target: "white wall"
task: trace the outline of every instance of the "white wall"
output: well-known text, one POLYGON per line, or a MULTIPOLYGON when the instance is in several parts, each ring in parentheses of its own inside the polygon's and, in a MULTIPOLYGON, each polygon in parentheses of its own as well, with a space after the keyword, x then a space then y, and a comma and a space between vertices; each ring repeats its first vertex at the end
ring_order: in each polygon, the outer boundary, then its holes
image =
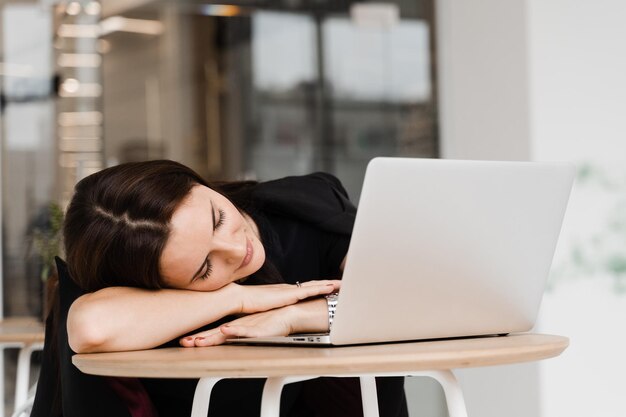
POLYGON ((526 0, 491 0, 471 1, 437 0, 436 5, 439 89, 442 156, 446 158, 523 160, 529 158, 529 125, 526 0))
MULTIPOLYGON (((530 158, 530 140, 527 8, 526 0, 491 0, 471 1, 439 0, 436 5, 437 25, 441 142, 442 158, 525 160, 530 158)), ((539 415, 539 364, 530 364, 461 370, 456 372, 464 391, 469 416, 492 417, 527 417, 539 415)))
POLYGON ((552 417, 599 415, 610 417, 626 416, 626 402, 620 377, 626 372, 624 318, 626 314, 626 277, 619 277, 606 268, 606 255, 612 251, 626 260, 626 228, 616 229, 621 224, 626 225, 626 49, 626 3, 622 0, 487 0, 467 2, 451 0, 438 0, 437 5, 442 158, 564 160, 587 164, 595 169, 593 181, 580 181, 575 185, 557 253, 550 291, 546 294, 540 314, 539 330, 569 336, 572 344, 562 356, 535 364, 460 371, 459 376, 465 391, 469 416, 529 416, 552 417), (571 258, 574 243, 589 251, 580 266, 571 258))
POLYGON ((532 80, 532 120, 533 153, 537 158, 546 159, 593 159, 601 161, 623 161, 626 148, 626 45, 626 2, 622 0, 527 0, 529 4, 531 54, 529 58, 532 80))
POLYGON ((626 259, 626 230, 619 228, 620 223, 626 222, 626 79, 626 3, 622 0, 529 0, 532 142, 533 158, 544 160, 567 160, 593 167, 593 175, 575 184, 555 261, 556 265, 552 288, 544 298, 540 327, 542 331, 565 334, 571 338, 571 345, 559 360, 541 363, 541 417, 590 416, 620 417, 626 415, 626 399, 623 394, 623 376, 626 372, 626 361, 623 357, 626 350, 626 335, 624 323, 626 316, 626 292, 621 286, 625 281, 607 267, 607 259, 611 257, 626 259), (577 261, 572 257, 575 246, 578 252, 577 261))
MULTIPOLYGON (((624 164, 626 157, 626 76, 626 54, 622 53, 626 48, 626 3, 621 0, 604 0, 592 3, 585 0, 529 0, 530 5, 531 51, 530 56, 531 80, 532 155, 534 159, 549 160, 557 159, 592 165, 604 173, 606 185, 617 189, 624 178, 624 164)), ((582 190, 582 184, 577 184, 573 198, 577 198, 577 191, 582 190)), ((600 195, 587 196, 587 200, 599 200, 600 195)), ((565 228, 567 234, 574 233, 573 229, 565 228)))

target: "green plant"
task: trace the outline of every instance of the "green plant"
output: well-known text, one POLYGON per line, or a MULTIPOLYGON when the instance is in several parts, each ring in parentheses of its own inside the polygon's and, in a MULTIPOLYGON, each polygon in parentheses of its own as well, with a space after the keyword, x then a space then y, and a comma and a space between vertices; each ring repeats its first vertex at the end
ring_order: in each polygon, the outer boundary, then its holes
POLYGON ((55 256, 60 255, 62 239, 62 228, 64 216, 62 208, 56 202, 51 202, 47 207, 47 217, 44 225, 33 227, 31 237, 32 247, 35 253, 40 259, 42 263, 41 277, 42 281, 46 281, 54 270, 54 260, 55 256))
POLYGON ((613 284, 613 290, 618 294, 626 294, 626 175, 621 164, 580 163, 577 179, 568 209, 570 220, 568 229, 563 237, 564 256, 556 263, 552 274, 551 287, 558 281, 573 279, 599 277, 609 277, 613 284))

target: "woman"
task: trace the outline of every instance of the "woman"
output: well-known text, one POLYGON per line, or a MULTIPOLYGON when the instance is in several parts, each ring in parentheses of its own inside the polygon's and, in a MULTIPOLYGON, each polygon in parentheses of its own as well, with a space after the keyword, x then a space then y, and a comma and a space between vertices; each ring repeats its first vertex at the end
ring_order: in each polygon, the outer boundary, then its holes
MULTIPOLYGON (((347 249, 355 211, 339 181, 326 173, 259 183, 252 182, 209 184, 189 168, 172 161, 152 161, 120 165, 89 176, 77 184, 74 197, 67 210, 64 231, 68 273, 84 294, 72 302, 67 315, 67 342, 74 353, 142 349, 177 343, 185 347, 219 345, 230 337, 284 335, 291 333, 327 331, 329 326, 326 295, 338 290, 340 277, 347 249)), ((355 379, 322 378, 288 386, 283 395, 281 415, 306 416, 361 415, 359 384, 355 379)), ((189 414, 195 381, 145 379, 141 384, 113 381, 106 383, 128 404, 147 394, 150 411, 161 416, 189 414)), ((263 380, 251 379, 221 381, 213 392, 209 415, 258 415, 263 380)), ((379 381, 381 415, 407 415, 401 378, 387 378, 379 381)), ((73 407, 63 393, 63 410, 73 407)))

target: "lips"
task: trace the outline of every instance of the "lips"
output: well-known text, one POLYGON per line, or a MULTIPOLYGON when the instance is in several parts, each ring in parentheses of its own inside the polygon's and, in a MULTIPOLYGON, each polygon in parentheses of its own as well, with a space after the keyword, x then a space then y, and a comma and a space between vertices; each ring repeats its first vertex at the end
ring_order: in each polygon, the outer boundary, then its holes
POLYGON ((251 242, 247 237, 246 240, 246 255, 245 255, 239 268, 240 269, 248 265, 250 262, 253 256, 253 247, 251 242))

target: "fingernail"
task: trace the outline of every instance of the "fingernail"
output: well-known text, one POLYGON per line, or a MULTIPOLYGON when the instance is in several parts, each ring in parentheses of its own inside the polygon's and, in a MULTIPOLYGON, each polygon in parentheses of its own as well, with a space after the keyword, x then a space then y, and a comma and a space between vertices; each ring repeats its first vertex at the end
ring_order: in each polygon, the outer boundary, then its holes
POLYGON ((204 337, 196 337, 196 340, 203 340, 206 338, 204 337))
POLYGON ((185 337, 184 340, 189 341, 193 340, 193 337, 189 336, 187 337, 185 337))

